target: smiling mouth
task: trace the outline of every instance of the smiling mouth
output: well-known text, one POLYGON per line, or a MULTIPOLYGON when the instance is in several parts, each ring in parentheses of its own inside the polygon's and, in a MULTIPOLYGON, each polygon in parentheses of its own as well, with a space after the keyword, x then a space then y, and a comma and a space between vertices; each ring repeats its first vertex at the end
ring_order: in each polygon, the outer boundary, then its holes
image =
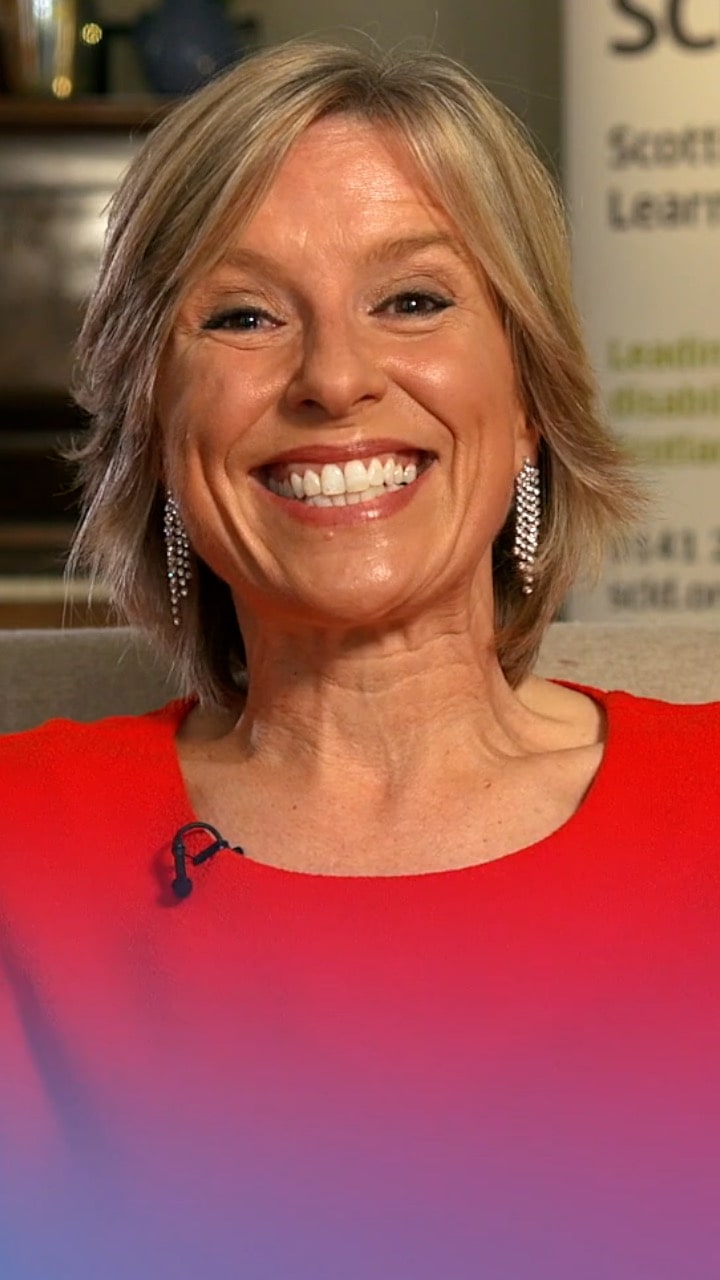
POLYGON ((277 496, 307 505, 319 507, 348 506, 370 501, 414 484, 435 460, 436 455, 421 450, 408 450, 401 453, 381 453, 370 458, 353 458, 341 464, 332 462, 310 465, 306 463, 290 461, 261 468, 256 474, 261 483, 277 496))

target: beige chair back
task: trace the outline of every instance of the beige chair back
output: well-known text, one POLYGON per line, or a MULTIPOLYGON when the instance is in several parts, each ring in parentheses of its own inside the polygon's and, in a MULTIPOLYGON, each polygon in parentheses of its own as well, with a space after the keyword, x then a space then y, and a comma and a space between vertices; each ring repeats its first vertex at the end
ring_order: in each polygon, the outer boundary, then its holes
MULTIPOLYGON (((114 714, 135 714, 161 705, 177 694, 177 686, 166 666, 154 659, 148 643, 127 627, 65 630, 0 631, 0 731, 9 732, 27 728, 57 716, 86 721, 114 714)), ((623 688, 635 693, 680 702, 720 701, 720 627, 679 624, 658 625, 562 623, 553 624, 546 635, 537 669, 540 674, 600 688, 623 688)))

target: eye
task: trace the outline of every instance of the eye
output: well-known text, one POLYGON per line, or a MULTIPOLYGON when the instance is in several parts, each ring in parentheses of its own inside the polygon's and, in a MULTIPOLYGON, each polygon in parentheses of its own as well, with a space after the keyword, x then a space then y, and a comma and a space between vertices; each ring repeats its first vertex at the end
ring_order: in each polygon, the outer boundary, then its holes
POLYGON ((374 314, 384 313, 399 317, 414 317, 427 318, 439 313, 452 306, 451 300, 440 295, 421 290, 408 290, 393 295, 382 302, 375 308, 374 314))
POLYGON ((257 332, 269 327, 277 326, 280 322, 268 312, 258 307, 247 306, 228 309, 213 315, 203 322, 202 328, 206 330, 219 330, 252 333, 257 332))

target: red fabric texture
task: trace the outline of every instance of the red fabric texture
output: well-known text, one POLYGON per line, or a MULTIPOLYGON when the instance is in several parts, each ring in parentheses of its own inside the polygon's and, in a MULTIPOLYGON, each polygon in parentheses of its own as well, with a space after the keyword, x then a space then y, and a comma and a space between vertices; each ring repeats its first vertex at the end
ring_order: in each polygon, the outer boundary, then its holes
MULTIPOLYGON (((437 1170, 455 1169, 454 1212, 460 1213, 473 1170, 492 1168, 487 1195, 519 1202, 539 1174, 570 1214, 590 1161, 598 1187, 575 1211, 592 1215, 608 1187, 634 1209, 612 1270, 595 1272, 585 1258, 582 1275, 623 1275, 621 1257, 650 1266, 646 1238, 630 1239, 644 1215, 687 1194, 696 1242, 715 1211, 718 1114, 720 931, 720 705, 686 707, 589 690, 605 707, 609 734, 602 766, 579 811, 559 831, 522 852, 465 870, 396 877, 329 877, 282 871, 226 850, 193 871, 194 891, 184 902, 173 897, 170 840, 179 827, 193 819, 172 740, 188 705, 180 701, 147 716, 109 719, 90 725, 56 721, 0 742, 0 1028, 2 1059, 0 1174, 17 1185, 21 1213, 23 1179, 74 1166, 117 1173, 146 1205, 203 1182, 213 1184, 214 1241, 228 1229, 244 1187, 309 1213, 304 1197, 314 1175, 326 1210, 351 1163, 354 1207, 384 1179, 438 1205, 437 1170), (511 1169, 520 1151, 520 1190, 511 1169)), ((410 1268, 364 1273, 424 1276, 418 1259, 410 1268)), ((192 1249, 193 1230, 175 1219, 184 1249, 192 1249)), ((335 1274, 354 1275, 346 1258, 335 1274)))

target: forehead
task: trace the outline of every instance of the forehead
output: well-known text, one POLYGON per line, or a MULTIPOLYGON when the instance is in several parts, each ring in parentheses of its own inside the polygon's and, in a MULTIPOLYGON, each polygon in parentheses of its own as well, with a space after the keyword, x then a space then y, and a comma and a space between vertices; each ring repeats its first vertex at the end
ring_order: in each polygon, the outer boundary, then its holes
POLYGON ((424 230, 453 231, 450 214, 444 209, 401 138, 389 128, 352 117, 328 117, 314 123, 295 142, 281 164, 262 201, 240 236, 244 244, 281 235, 285 246, 321 234, 324 242, 380 235, 392 230, 395 235, 424 230))

